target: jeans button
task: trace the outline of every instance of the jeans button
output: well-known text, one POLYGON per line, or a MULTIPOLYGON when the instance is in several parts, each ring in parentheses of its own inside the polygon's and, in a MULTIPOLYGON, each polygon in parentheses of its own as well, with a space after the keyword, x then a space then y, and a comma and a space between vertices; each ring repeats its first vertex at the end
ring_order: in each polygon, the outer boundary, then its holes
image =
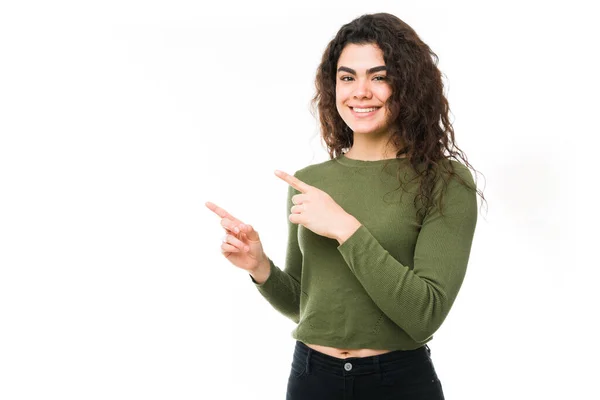
POLYGON ((346 371, 350 371, 352 368, 352 364, 350 363, 346 363, 344 366, 344 367, 346 371))

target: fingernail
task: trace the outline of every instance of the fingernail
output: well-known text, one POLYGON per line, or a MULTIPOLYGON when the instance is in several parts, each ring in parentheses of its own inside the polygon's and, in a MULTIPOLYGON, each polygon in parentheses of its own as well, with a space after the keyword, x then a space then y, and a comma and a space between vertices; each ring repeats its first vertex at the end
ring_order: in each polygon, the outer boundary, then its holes
POLYGON ((234 228, 235 233, 239 233, 239 228, 237 227, 234 228))

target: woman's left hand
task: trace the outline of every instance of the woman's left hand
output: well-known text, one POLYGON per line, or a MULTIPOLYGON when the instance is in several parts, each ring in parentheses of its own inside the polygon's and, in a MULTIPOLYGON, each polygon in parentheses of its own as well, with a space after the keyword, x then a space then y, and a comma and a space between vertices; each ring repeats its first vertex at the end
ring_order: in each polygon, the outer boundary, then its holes
POLYGON ((323 191, 313 186, 309 185, 295 177, 284 172, 275 170, 275 174, 301 193, 292 196, 292 201, 295 205, 291 207, 291 213, 289 217, 290 222, 303 225, 308 229, 319 235, 338 240, 342 237, 345 239, 349 236, 360 226, 360 222, 346 211, 332 199, 330 195, 323 191))

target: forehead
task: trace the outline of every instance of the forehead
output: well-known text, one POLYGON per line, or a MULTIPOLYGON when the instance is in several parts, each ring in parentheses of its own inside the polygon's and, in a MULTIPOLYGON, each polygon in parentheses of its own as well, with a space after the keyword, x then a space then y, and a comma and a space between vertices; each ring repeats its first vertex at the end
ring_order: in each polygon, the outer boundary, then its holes
POLYGON ((351 43, 346 45, 342 51, 338 60, 337 67, 342 66, 346 66, 361 70, 380 65, 385 65, 382 50, 377 45, 371 44, 364 44, 360 45, 351 43))

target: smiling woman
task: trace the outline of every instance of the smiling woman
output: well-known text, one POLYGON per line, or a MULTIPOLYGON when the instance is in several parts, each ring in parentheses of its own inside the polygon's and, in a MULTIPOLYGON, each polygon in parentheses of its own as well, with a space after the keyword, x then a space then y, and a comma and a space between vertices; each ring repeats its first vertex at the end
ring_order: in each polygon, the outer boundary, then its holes
POLYGON ((287 206, 290 211, 285 266, 282 270, 264 253, 257 231, 210 202, 206 205, 219 216, 227 234, 222 249, 224 256, 235 265, 247 271, 257 290, 276 310, 296 323, 292 336, 296 341, 288 382, 287 400, 325 400, 351 396, 355 399, 403 398, 408 399, 444 399, 442 387, 434 368, 428 343, 448 315, 464 279, 477 220, 477 188, 468 167, 454 158, 464 155, 454 144, 454 131, 448 119, 448 107, 435 54, 420 39, 411 27, 392 14, 380 13, 360 17, 343 26, 326 48, 317 71, 315 96, 312 100, 318 111, 322 135, 331 160, 305 167, 292 174, 276 171, 276 175, 288 184, 287 206))

